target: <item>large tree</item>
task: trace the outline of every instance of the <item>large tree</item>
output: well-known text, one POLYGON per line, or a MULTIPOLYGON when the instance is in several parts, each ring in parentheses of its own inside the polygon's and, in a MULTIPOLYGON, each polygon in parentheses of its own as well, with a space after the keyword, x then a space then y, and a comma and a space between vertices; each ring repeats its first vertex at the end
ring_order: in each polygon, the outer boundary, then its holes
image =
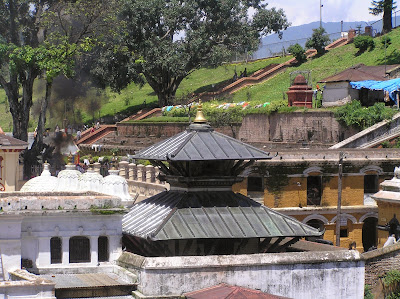
POLYGON ((235 0, 126 0, 121 8, 120 18, 124 23, 118 35, 109 43, 107 47, 102 49, 101 58, 97 60, 96 66, 92 71, 100 83, 104 85, 109 85, 116 90, 120 90, 132 81, 140 81, 141 74, 157 95, 160 107, 166 105, 174 98, 177 88, 185 77, 198 68, 208 66, 216 66, 230 59, 234 51, 242 52, 256 50, 262 35, 286 29, 289 25, 283 11, 273 8, 269 9, 258 0, 247 1, 235 0))
POLYGON ((116 1, 88 0, 77 0, 73 1, 65 0, 5 0, 0 3, 0 85, 6 92, 13 121, 13 137, 26 141, 33 95, 33 86, 35 79, 42 75, 46 82, 46 94, 42 102, 38 126, 39 131, 37 135, 40 139, 45 120, 48 101, 50 100, 52 83, 54 78, 61 74, 71 76, 74 63, 79 53, 88 49, 88 45, 93 38, 94 33, 102 32, 101 29, 106 27, 111 4, 116 1))
POLYGON ((371 3, 372 7, 369 8, 371 14, 376 15, 383 13, 383 32, 386 33, 391 31, 392 29, 392 11, 396 8, 394 0, 373 0, 371 3))

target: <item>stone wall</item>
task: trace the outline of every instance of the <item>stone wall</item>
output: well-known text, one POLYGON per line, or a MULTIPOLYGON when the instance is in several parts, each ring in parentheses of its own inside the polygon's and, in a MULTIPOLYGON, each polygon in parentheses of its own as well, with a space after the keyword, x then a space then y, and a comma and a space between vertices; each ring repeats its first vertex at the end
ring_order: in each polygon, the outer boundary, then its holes
POLYGON ((174 296, 178 297, 184 293, 212 286, 221 283, 225 283, 260 290, 267 293, 298 299, 321 298, 363 298, 364 288, 364 262, 357 251, 344 250, 333 252, 310 252, 254 254, 250 255, 235 255, 168 257, 145 257, 125 252, 118 261, 119 265, 128 269, 138 276, 138 292, 150 298, 166 298, 164 296, 174 296))
POLYGON ((243 120, 239 135, 239 139, 245 142, 255 142, 259 143, 266 142, 290 142, 298 143, 307 142, 327 144, 333 144, 351 136, 356 132, 350 129, 342 127, 336 120, 333 113, 329 111, 319 112, 299 112, 289 113, 275 113, 270 115, 260 114, 247 115, 243 120))
POLYGON ((399 243, 383 248, 363 253, 362 256, 365 261, 365 283, 371 285, 374 289, 379 283, 379 278, 383 276, 391 270, 400 270, 400 243, 399 243))
MULTIPOLYGON (((327 111, 319 112, 311 112, 275 113, 270 115, 262 114, 256 114, 248 115, 243 118, 242 124, 236 124, 232 127, 228 126, 215 128, 215 130, 222 133, 248 143, 266 143, 277 142, 300 143, 304 142, 309 143, 334 144, 357 133, 350 129, 342 127, 336 120, 332 112, 327 111)), ((142 138, 166 138, 178 134, 187 128, 188 123, 162 123, 158 124, 150 123, 117 123, 117 131, 119 136, 142 138)))

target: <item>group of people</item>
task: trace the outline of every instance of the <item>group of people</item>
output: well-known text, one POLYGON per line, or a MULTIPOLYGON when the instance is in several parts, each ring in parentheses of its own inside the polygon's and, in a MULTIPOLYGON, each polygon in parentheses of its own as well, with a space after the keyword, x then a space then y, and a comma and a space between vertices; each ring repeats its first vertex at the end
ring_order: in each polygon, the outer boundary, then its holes
POLYGON ((233 79, 233 81, 235 81, 239 78, 247 77, 247 69, 246 67, 242 73, 241 71, 239 77, 236 71, 236 70, 235 68, 233 79))

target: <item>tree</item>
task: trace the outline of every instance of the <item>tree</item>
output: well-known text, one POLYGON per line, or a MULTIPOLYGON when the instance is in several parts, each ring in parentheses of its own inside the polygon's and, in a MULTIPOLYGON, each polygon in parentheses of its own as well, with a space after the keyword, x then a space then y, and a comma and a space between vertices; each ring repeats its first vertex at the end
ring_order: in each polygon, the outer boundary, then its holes
MULTIPOLYGON (((44 126, 47 104, 50 99, 52 82, 55 77, 62 74, 70 76, 76 55, 88 44, 87 38, 101 27, 107 20, 102 16, 109 11, 109 5, 114 1, 104 1, 98 0, 86 1, 78 0, 74 1, 60 0, 7 0, 0 3, 0 85, 5 90, 13 120, 13 137, 26 141, 33 95, 33 83, 38 76, 43 76, 46 80, 46 95, 42 104, 38 127, 39 131, 44 126)), ((42 132, 38 132, 37 137, 42 137, 42 132)))
POLYGON ((297 42, 296 44, 292 45, 288 48, 288 52, 292 54, 296 59, 298 63, 301 63, 306 61, 307 59, 304 48, 300 46, 297 42))
POLYGON ((318 27, 320 28, 313 29, 313 33, 310 39, 308 39, 305 45, 307 49, 316 49, 318 54, 321 55, 325 53, 325 48, 328 44, 330 40, 328 35, 323 27, 318 27))
POLYGON ((383 13, 383 33, 391 32, 392 28, 392 12, 395 8, 396 10, 395 1, 391 0, 373 0, 371 3, 372 7, 369 8, 370 14, 377 15, 383 13))
POLYGON ((361 35, 354 38, 354 44, 355 48, 359 49, 359 53, 362 53, 369 49, 372 50, 375 48, 375 44, 374 39, 370 36, 363 36, 361 35))
POLYGON ((118 91, 131 82, 143 82, 143 76, 157 95, 159 106, 164 106, 172 100, 182 80, 198 68, 210 66, 216 66, 229 59, 234 51, 243 52, 257 49, 261 35, 286 29, 289 25, 283 11, 273 8, 269 9, 258 0, 250 1, 232 0, 228 1, 210 0, 203 1, 197 0, 127 0, 122 4, 120 17, 124 24, 120 33, 108 43, 108 47, 101 49, 101 56, 92 72, 102 86, 110 85, 113 89, 118 91))

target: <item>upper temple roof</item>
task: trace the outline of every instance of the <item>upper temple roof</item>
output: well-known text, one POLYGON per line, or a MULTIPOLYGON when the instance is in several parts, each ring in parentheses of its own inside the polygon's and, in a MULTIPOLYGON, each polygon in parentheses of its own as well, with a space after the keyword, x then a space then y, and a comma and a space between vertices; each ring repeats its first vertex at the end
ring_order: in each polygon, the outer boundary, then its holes
POLYGON ((209 125, 203 124, 191 124, 187 130, 167 139, 138 152, 133 158, 140 159, 164 161, 195 161, 218 160, 248 160, 271 159, 270 155, 256 148, 225 135, 214 131, 209 125))

